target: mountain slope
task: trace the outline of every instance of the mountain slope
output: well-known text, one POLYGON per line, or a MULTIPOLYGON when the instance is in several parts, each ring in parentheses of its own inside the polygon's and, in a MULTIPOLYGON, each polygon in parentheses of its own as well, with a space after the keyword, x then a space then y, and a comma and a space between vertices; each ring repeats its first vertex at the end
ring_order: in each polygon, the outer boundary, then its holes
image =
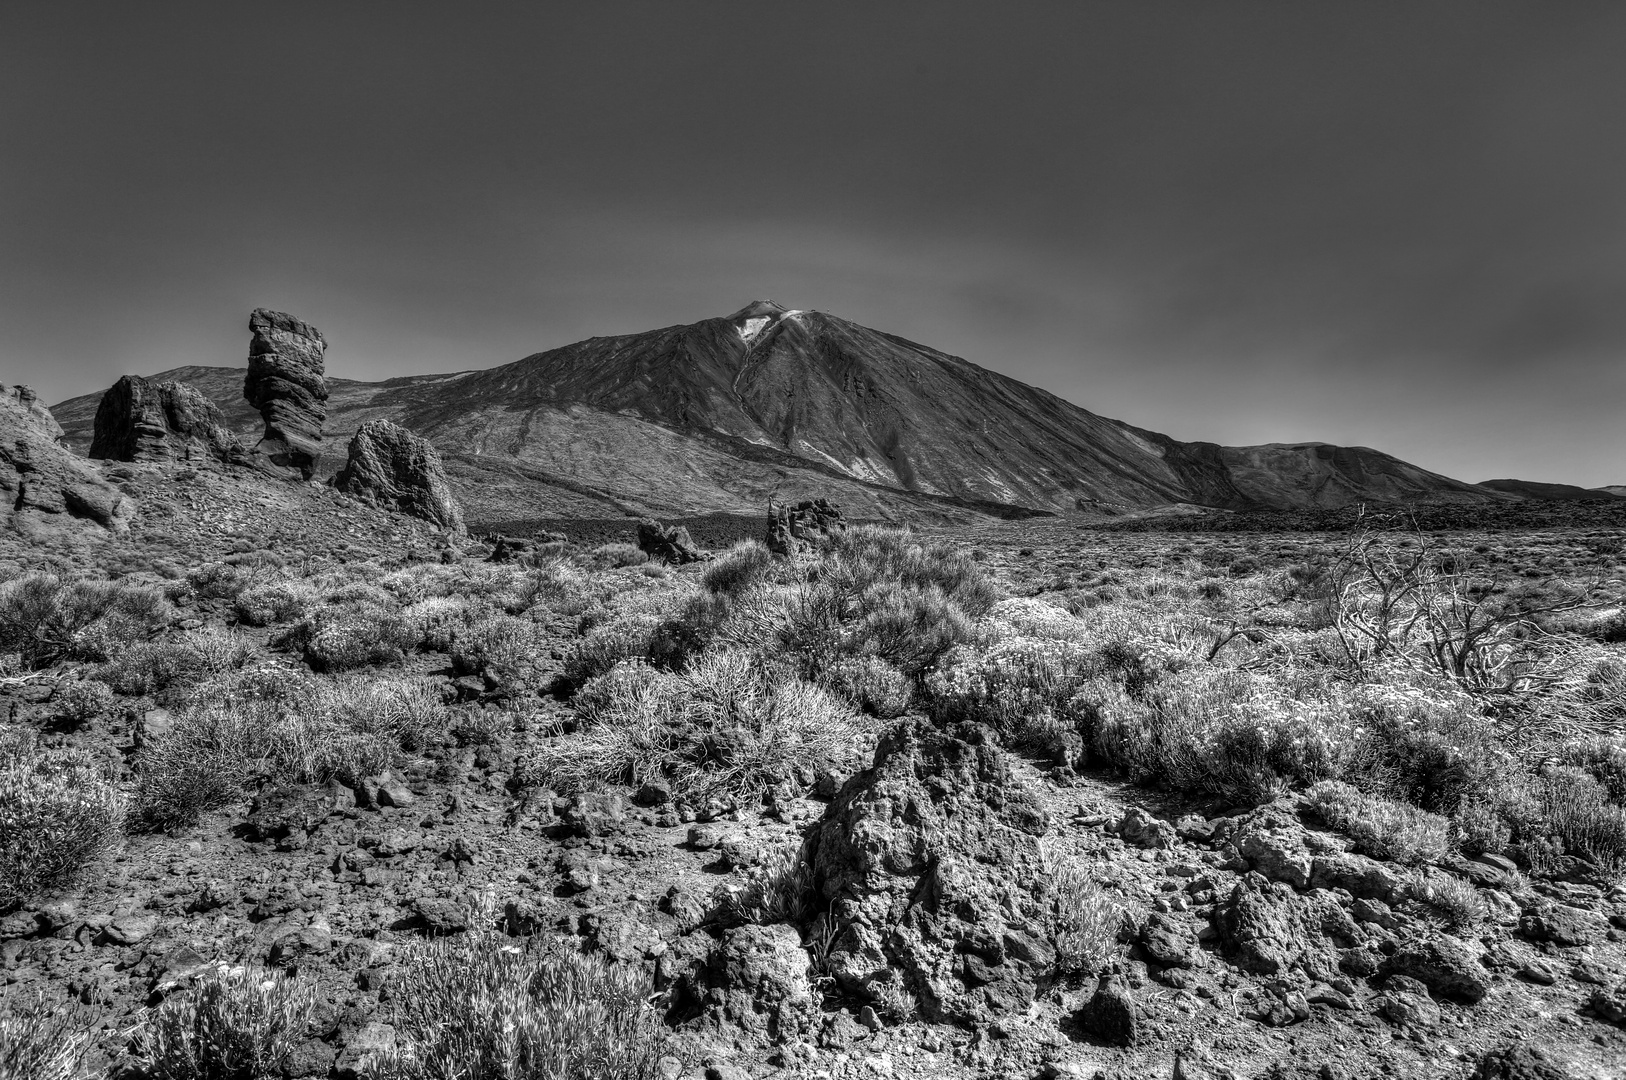
MULTIPOLYGON (((1428 472, 1374 450, 1312 443, 1241 447, 1186 443, 1094 414, 1056 396, 934 349, 820 312, 791 310, 760 300, 729 316, 640 333, 588 339, 488 370, 369 383, 330 380, 329 441, 341 440, 365 419, 382 415, 434 439, 451 461, 504 462, 568 481, 629 509, 673 513, 760 509, 765 501, 825 494, 885 518, 904 508, 970 509, 984 503, 1051 511, 1094 510, 1118 512, 1183 502, 1228 508, 1346 505, 1362 501, 1499 499, 1510 497, 1428 472)), ((253 431, 258 421, 241 401, 241 372, 203 367, 164 374, 195 383, 253 431)), ((88 440, 94 397, 62 403, 55 411, 71 438, 88 440)))

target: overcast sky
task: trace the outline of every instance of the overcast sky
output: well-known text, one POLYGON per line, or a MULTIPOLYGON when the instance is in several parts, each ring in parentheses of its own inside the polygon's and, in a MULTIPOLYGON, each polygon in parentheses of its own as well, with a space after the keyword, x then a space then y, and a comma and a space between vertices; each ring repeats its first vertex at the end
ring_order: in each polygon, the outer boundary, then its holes
POLYGON ((1605 3, 1011 3, 611 3, 32 4, 0 4, 0 381, 32 383, 50 402, 180 364, 244 365, 251 307, 289 310, 325 331, 330 374, 363 379, 491 366, 591 335, 634 331, 728 313, 757 297, 825 310, 950 351, 1108 415, 1183 438, 1234 444, 1308 440, 1370 445, 1464 480, 1510 477, 1591 485, 1626 481, 1626 5, 1605 3))

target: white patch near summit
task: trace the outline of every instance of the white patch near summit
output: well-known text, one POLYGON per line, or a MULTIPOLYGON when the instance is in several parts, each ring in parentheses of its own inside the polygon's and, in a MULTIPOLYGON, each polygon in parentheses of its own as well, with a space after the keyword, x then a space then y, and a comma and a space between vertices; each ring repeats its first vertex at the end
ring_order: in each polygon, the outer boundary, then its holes
POLYGON ((759 334, 770 320, 769 316, 748 317, 738 329, 738 331, 743 341, 750 342, 759 334))

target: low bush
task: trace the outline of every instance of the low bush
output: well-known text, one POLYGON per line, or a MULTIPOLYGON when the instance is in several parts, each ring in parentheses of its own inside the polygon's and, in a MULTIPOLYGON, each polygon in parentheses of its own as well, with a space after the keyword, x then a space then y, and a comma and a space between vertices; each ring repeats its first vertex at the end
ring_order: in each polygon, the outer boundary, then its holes
POLYGON ((118 841, 125 813, 125 802, 105 763, 76 748, 39 748, 29 732, 0 727, 0 912, 9 911, 29 898, 68 885, 89 869, 118 841))
POLYGON ((920 543, 908 532, 863 524, 832 535, 824 543, 816 571, 820 579, 835 583, 840 590, 851 595, 861 594, 872 585, 889 582, 917 589, 936 588, 973 619, 988 612, 1001 596, 980 565, 960 546, 945 542, 920 543))
POLYGON ((66 580, 53 574, 33 572, 0 583, 0 652, 16 652, 28 668, 40 668, 62 659, 103 660, 140 641, 172 622, 173 612, 161 591, 152 586, 95 579, 66 580))
POLYGON ((619 542, 601 545, 585 555, 589 565, 599 568, 618 568, 638 566, 650 561, 650 555, 632 543, 619 542))
POLYGON ((456 627, 447 651, 455 670, 462 674, 490 674, 507 679, 519 678, 534 662, 539 649, 540 627, 528 619, 493 612, 473 619, 464 625, 456 627))
POLYGON ((234 609, 240 622, 256 627, 293 622, 301 619, 321 601, 316 590, 307 583, 298 581, 278 581, 246 588, 235 597, 234 609))
POLYGON ((73 1080, 80 1075, 81 1063, 98 1036, 97 1024, 80 1010, 47 1001, 42 995, 23 996, 19 992, 0 1002, 0 1080, 73 1080))
POLYGON ((1487 918, 1487 907, 1475 885, 1452 874, 1436 871, 1426 871, 1414 875, 1406 884, 1406 895, 1426 912, 1441 920, 1452 933, 1461 934, 1470 932, 1487 918))
POLYGON ((197 598, 211 600, 232 600, 253 582, 253 574, 238 566, 225 563, 211 563, 193 569, 186 576, 187 583, 197 598))
POLYGON ((140 1065, 146 1080, 253 1080, 280 1075, 292 1051, 308 1034, 317 1003, 316 984, 259 968, 220 968, 198 977, 190 991, 172 996, 146 1015, 137 1039, 140 1065))
POLYGON ((913 683, 902 671, 877 656, 839 658, 820 674, 819 684, 864 713, 882 719, 891 719, 901 716, 909 709, 913 695, 913 683))
POLYGON ((1370 856, 1409 865, 1434 862, 1449 851, 1450 825, 1446 818, 1395 801, 1364 793, 1347 783, 1329 780, 1318 783, 1306 792, 1310 807, 1325 823, 1350 837, 1359 851, 1370 856))
POLYGON ((1102 674, 1104 666, 1096 653, 1074 642, 1013 637, 984 648, 964 648, 951 653, 926 679, 932 716, 940 723, 971 721, 988 724, 1012 744, 1027 749, 1043 749, 1034 742, 1049 743, 1052 729, 1073 729, 1088 737, 1091 711, 1083 709, 1079 693, 1086 682, 1102 674))
MULTIPOLYGON (((1572 767, 1558 767, 1549 770, 1537 786, 1541 817, 1536 825, 1525 823, 1523 831, 1548 838, 1558 853, 1582 858, 1611 873, 1626 869, 1626 809, 1610 802, 1606 788, 1589 774, 1572 767)), ((1548 870, 1537 858, 1537 870, 1548 870)))
POLYGON ((61 685, 52 701, 53 711, 58 719, 72 725, 81 725, 109 716, 115 707, 115 698, 111 689, 103 682, 87 679, 61 685))
POLYGON ((401 662, 407 649, 414 648, 424 635, 396 608, 365 602, 355 602, 319 609, 290 635, 289 643, 299 645, 312 669, 321 672, 340 672, 367 666, 401 662))
POLYGON ((578 791, 609 784, 666 780, 685 799, 698 802, 714 796, 751 797, 798 766, 847 755, 864 729, 856 716, 829 693, 750 653, 730 650, 705 653, 681 673, 661 671, 634 659, 583 685, 576 702, 582 729, 536 749, 526 767, 530 774, 562 791, 578 791))
POLYGON ((656 1080, 666 1045, 665 1027, 648 1002, 652 989, 643 973, 633 966, 611 966, 602 959, 548 947, 537 939, 511 939, 483 931, 421 945, 404 954, 393 994, 397 1045, 362 1062, 361 1074, 369 1080, 499 1080, 523 1076, 531 1080, 656 1080))
POLYGON ((118 693, 130 695, 150 695, 170 691, 184 691, 187 687, 241 667, 253 653, 249 643, 234 632, 217 627, 203 627, 175 636, 140 643, 125 650, 97 669, 95 677, 108 684, 118 693))
POLYGON ((182 713, 168 732, 141 747, 136 756, 135 816, 138 824, 145 829, 162 830, 196 823, 203 814, 238 802, 253 770, 252 764, 267 754, 270 729, 267 710, 250 708, 240 703, 213 703, 182 713))
POLYGON ((654 614, 637 613, 612 618, 608 621, 592 627, 584 636, 573 643, 564 660, 563 673, 566 679, 578 686, 590 679, 606 673, 621 661, 648 658, 665 620, 654 614))
POLYGON ((1325 702, 1298 700, 1280 683, 1261 675, 1218 667, 1202 666, 1163 676, 1139 690, 1138 700, 1121 684, 1106 678, 1088 681, 1071 704, 1093 729, 1092 751, 1130 777, 1187 792, 1204 792, 1251 805, 1271 800, 1290 788, 1337 776, 1341 715, 1325 702))
POLYGON ((1046 892, 1051 935, 1056 949, 1056 969, 1062 975, 1088 974, 1105 970, 1121 953, 1120 935, 1126 910, 1095 882, 1089 873, 1086 861, 1076 856, 1058 853, 1047 846, 1045 851, 1047 878, 1046 892))
POLYGON ((772 553, 760 541, 746 540, 738 544, 708 565, 701 578, 702 588, 711 593, 736 596, 771 577, 774 564, 772 553))

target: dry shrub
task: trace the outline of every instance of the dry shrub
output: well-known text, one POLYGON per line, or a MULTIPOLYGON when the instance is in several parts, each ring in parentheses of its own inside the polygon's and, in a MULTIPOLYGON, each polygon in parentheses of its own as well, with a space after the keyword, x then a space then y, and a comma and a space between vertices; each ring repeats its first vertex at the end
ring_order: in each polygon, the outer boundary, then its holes
POLYGON ((27 997, 17 994, 0 1005, 0 1080, 71 1080, 80 1075, 80 1063, 96 1039, 97 1029, 91 1018, 80 1009, 49 1002, 40 993, 27 997))
POLYGON ((184 692, 186 688, 242 667, 252 654, 252 648, 244 638, 229 629, 211 626, 188 631, 181 635, 140 643, 125 650, 97 669, 96 676, 121 694, 157 694, 167 691, 184 692))
POLYGON ((101 660, 145 639, 171 622, 174 614, 161 591, 150 585, 94 579, 66 581, 53 574, 33 572, 0 583, 0 652, 16 652, 28 668, 40 668, 62 659, 101 660))
POLYGON ((419 945, 402 957, 400 975, 394 985, 396 1047, 370 1056, 360 1070, 367 1080, 508 1080, 521 1075, 529 1080, 656 1080, 666 1040, 663 1024, 648 1002, 652 989, 642 971, 548 946, 536 939, 511 939, 488 932, 476 932, 419 945))
POLYGON ((976 618, 988 612, 1000 597, 997 589, 977 563, 962 546, 946 542, 920 543, 909 532, 863 524, 832 535, 824 542, 817 572, 821 579, 837 583, 842 592, 857 596, 876 583, 891 582, 913 589, 936 588, 968 615, 976 618))
POLYGON ((145 744, 136 755, 135 815, 141 827, 161 831, 197 822, 203 814, 238 802, 253 771, 252 764, 267 752, 268 727, 265 711, 230 703, 215 703, 191 710, 176 717, 174 726, 160 737, 145 744))
POLYGON ((454 628, 448 653, 456 670, 463 674, 490 674, 509 679, 518 677, 533 663, 540 646, 541 627, 530 620, 493 612, 470 619, 467 624, 454 628))
MULTIPOLYGON (((1537 784, 1540 818, 1534 829, 1526 823, 1524 832, 1536 832, 1552 841, 1560 853, 1581 858, 1611 873, 1617 873, 1626 867, 1626 809, 1609 802, 1607 790, 1590 774, 1572 767, 1557 767, 1549 770, 1537 784)), ((1536 870, 1547 869, 1538 857, 1536 870)))
POLYGON ((736 596, 771 577, 774 566, 773 556, 763 544, 755 540, 747 540, 739 543, 708 565, 701 578, 702 588, 711 593, 736 596))
POLYGON ((105 764, 78 748, 38 748, 29 732, 0 728, 0 912, 11 910, 29 898, 71 884, 118 841, 126 805, 105 764))
POLYGON ((81 725, 108 716, 115 707, 115 699, 110 687, 99 681, 86 679, 60 686, 52 700, 53 711, 59 719, 73 725, 81 725))
POLYGON ((1430 914, 1440 919, 1452 933, 1462 934, 1471 932, 1487 918, 1488 908, 1473 884, 1451 874, 1430 869, 1413 874, 1406 884, 1406 895, 1430 914))
POLYGON ((1269 801, 1291 787, 1333 777, 1338 773, 1336 725, 1342 721, 1326 703, 1297 700, 1274 680, 1247 672, 1204 666, 1161 677, 1138 688, 1138 698, 1110 679, 1089 680, 1070 704, 1094 733, 1091 749, 1115 767, 1140 781, 1161 783, 1175 790, 1208 793, 1251 805, 1269 801))
POLYGON ((303 618, 321 600, 316 590, 304 581, 278 581, 246 588, 237 595, 234 601, 234 609, 239 620, 248 625, 257 627, 292 622, 303 618))
POLYGON ((1363 793, 1351 785, 1338 781, 1324 781, 1313 786, 1306 794, 1312 810, 1327 824, 1349 836, 1359 851, 1374 857, 1410 865, 1432 862, 1444 856, 1449 849, 1450 828, 1446 818, 1389 799, 1363 793))
POLYGON ((988 724, 1012 744, 1037 751, 1053 729, 1077 730, 1086 736, 1088 714, 1077 695, 1087 682, 1106 670, 1098 655, 1075 642, 1018 637, 1004 640, 985 648, 961 648, 950 654, 926 679, 932 717, 941 724, 969 721, 988 724))
POLYGON ((1047 896, 1050 928, 1056 951, 1057 972, 1065 975, 1095 973, 1103 970, 1123 951, 1119 939, 1125 915, 1123 906, 1106 893, 1094 880, 1084 859, 1057 850, 1052 842, 1042 845, 1047 876, 1047 896))
POLYGON ((416 647, 423 633, 394 606, 362 601, 355 601, 321 608, 291 633, 289 643, 302 647, 306 661, 315 671, 338 672, 366 666, 401 662, 406 650, 416 647))
POLYGON ((635 613, 615 617, 591 628, 583 637, 574 643, 566 655, 563 666, 564 678, 579 686, 592 678, 604 674, 623 661, 648 658, 664 621, 657 614, 635 613))
POLYGON ((220 968, 200 976, 190 991, 172 996, 146 1015, 138 1040, 141 1065, 147 1080, 251 1080, 280 1075, 284 1062, 308 1033, 318 1003, 315 984, 261 968, 220 968))
POLYGON ((826 668, 819 677, 819 684, 864 713, 882 719, 892 719, 902 715, 909 709, 913 695, 913 686, 910 679, 899 669, 878 657, 860 656, 839 659, 826 668))
POLYGON ((718 651, 705 654, 680 673, 657 670, 634 659, 585 684, 576 701, 583 728, 535 750, 526 766, 527 772, 564 791, 665 779, 684 797, 697 802, 713 795, 751 797, 797 766, 844 756, 864 730, 857 717, 829 693, 748 652, 718 651))
POLYGON ((638 566, 650 561, 650 555, 634 544, 623 542, 603 544, 584 556, 591 567, 613 569, 638 566))

